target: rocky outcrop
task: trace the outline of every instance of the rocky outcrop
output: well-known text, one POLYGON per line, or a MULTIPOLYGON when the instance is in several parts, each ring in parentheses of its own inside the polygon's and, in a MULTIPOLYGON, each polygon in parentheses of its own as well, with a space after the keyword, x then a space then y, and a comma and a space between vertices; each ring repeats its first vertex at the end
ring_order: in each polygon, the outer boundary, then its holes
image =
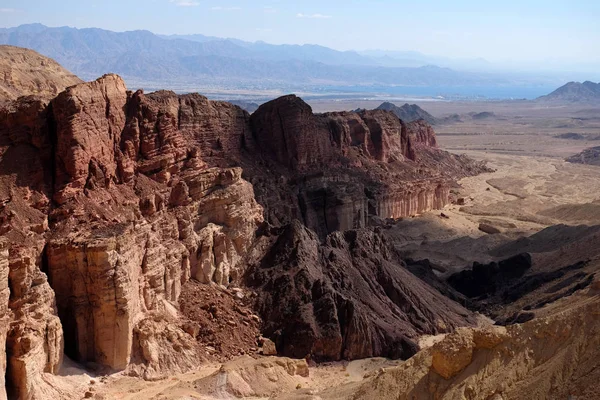
POLYGON ((3 330, 0 334, 6 353, 6 389, 9 398, 24 398, 41 399, 52 395, 53 391, 43 379, 44 373, 55 373, 61 364, 63 352, 63 335, 55 304, 55 295, 42 271, 45 243, 44 234, 49 227, 48 216, 52 187, 52 156, 51 129, 48 125, 47 103, 39 98, 24 97, 0 110, 0 194, 0 231, 3 237, 3 246, 1 260, 2 269, 0 273, 3 278, 0 284, 3 330))
POLYGON ((114 75, 108 75, 94 82, 70 88, 52 102, 57 135, 55 197, 59 207, 52 212, 55 219, 54 232, 47 248, 47 266, 51 284, 57 294, 58 311, 64 326, 68 355, 81 362, 93 362, 118 370, 126 369, 132 359, 132 351, 141 347, 155 350, 136 350, 135 359, 144 359, 152 366, 143 370, 144 376, 160 376, 160 365, 170 372, 177 363, 157 362, 169 358, 160 352, 169 351, 169 346, 158 346, 142 326, 150 314, 173 315, 182 284, 193 277, 204 283, 227 284, 238 276, 241 261, 254 236, 254 232, 262 220, 261 209, 254 199, 251 185, 242 179, 240 168, 209 167, 204 160, 224 152, 241 151, 244 132, 236 123, 247 121, 247 114, 231 106, 220 109, 201 96, 193 95, 180 98, 171 92, 158 92, 146 97, 142 92, 128 93, 121 79, 114 75), (202 152, 210 153, 203 159, 199 157, 202 152))
MULTIPOLYGON (((202 397, 215 398, 270 398, 279 397, 278 395, 286 392, 291 393, 308 384, 309 370, 306 360, 296 360, 280 357, 266 357, 256 360, 249 356, 243 356, 236 360, 221 365, 219 370, 208 376, 197 380, 193 382, 194 392, 202 397)), ((183 383, 176 386, 176 389, 185 387, 183 383)))
POLYGON ((329 235, 322 246, 316 236, 297 221, 286 227, 274 237, 262 239, 271 242, 265 257, 256 261, 255 267, 248 272, 247 284, 258 292, 257 307, 264 321, 264 334, 274 340, 280 355, 296 358, 310 357, 316 360, 334 360, 372 357, 409 358, 419 349, 415 341, 419 335, 447 332, 459 326, 475 323, 473 315, 457 303, 441 295, 407 270, 400 259, 381 234, 368 230, 339 232, 329 235))
POLYGON ((328 164, 332 160, 334 151, 330 137, 326 134, 326 127, 323 120, 315 117, 309 105, 294 95, 282 97, 262 105, 251 117, 251 124, 254 137, 259 148, 266 156, 292 169, 305 169, 309 167, 328 164))
POLYGON ((55 178, 55 200, 62 205, 68 197, 87 186, 97 185, 104 187, 116 182, 115 150, 125 123, 124 107, 127 99, 126 87, 122 79, 115 75, 107 75, 96 81, 72 87, 63 92, 52 101, 52 109, 56 125, 55 178))
POLYGON ((420 120, 424 120, 429 124, 435 125, 438 121, 438 120, 422 108, 415 104, 410 104, 406 103, 402 106, 398 106, 392 103, 388 102, 384 102, 376 109, 381 110, 389 111, 393 113, 400 119, 407 123, 420 120))
POLYGON ((586 149, 579 153, 575 155, 569 157, 565 160, 572 163, 594 165, 600 165, 600 147, 592 147, 586 149))
POLYGON ((451 155, 438 149, 434 131, 424 120, 405 124, 390 112, 383 110, 314 114, 309 106, 296 96, 287 96, 262 105, 250 118, 254 140, 270 173, 249 163, 245 172, 254 185, 259 202, 265 207, 267 221, 275 225, 288 223, 296 217, 323 238, 329 233, 339 230, 360 228, 366 226, 372 218, 399 218, 442 207, 449 202, 449 185, 456 178, 485 171, 485 167, 462 157, 451 155))
POLYGON ((410 142, 414 145, 422 144, 423 145, 434 148, 437 147, 437 141, 434 130, 431 125, 424 120, 420 119, 406 124, 407 135, 410 139, 410 142))
POLYGON ((264 104, 250 117, 254 137, 263 154, 294 170, 304 170, 342 162, 341 157, 348 154, 351 147, 360 150, 371 159, 386 162, 401 160, 408 156, 410 144, 406 133, 403 134, 403 123, 391 113, 383 111, 339 112, 341 113, 313 114, 311 107, 298 97, 289 95, 264 104))
POLYGON ((600 309, 597 293, 593 288, 579 293, 578 298, 555 309, 548 309, 546 315, 523 324, 502 327, 467 329, 460 329, 432 347, 422 351, 399 367, 388 368, 361 385, 351 398, 360 399, 386 398, 443 399, 469 398, 474 399, 507 399, 594 398, 600 386, 597 367, 599 337, 597 333, 599 328, 598 313, 600 309))
POLYGON ((194 339, 179 326, 177 301, 183 284, 192 277, 207 283, 228 284, 240 274, 243 258, 262 219, 262 210, 255 200, 251 185, 240 177, 242 170, 205 162, 228 152, 238 153, 251 144, 243 141, 249 115, 234 106, 214 104, 200 96, 178 96, 164 91, 147 97, 141 92, 128 93, 121 78, 109 74, 96 81, 67 89, 49 104, 31 96, 10 104, 0 111, 1 178, 1 229, 6 242, 8 268, 2 269, 5 288, 10 281, 10 302, 7 297, 2 315, 8 329, 0 333, 7 350, 7 385, 11 398, 47 398, 51 393, 42 379, 43 373, 55 373, 60 366, 63 352, 79 362, 120 370, 132 365, 131 372, 150 378, 192 367, 199 357, 194 339), (163 329, 151 329, 149 320, 168 321, 163 329), (164 337, 180 337, 174 343, 162 341, 164 337), (176 356, 184 347, 188 358, 176 356))

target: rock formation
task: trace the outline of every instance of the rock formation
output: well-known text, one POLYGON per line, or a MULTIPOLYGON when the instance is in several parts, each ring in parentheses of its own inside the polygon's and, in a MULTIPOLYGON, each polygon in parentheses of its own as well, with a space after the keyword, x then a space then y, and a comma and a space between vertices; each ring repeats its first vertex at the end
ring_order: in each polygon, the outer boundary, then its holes
POLYGON ((428 123, 434 125, 439 122, 436 118, 420 107, 415 104, 409 105, 411 104, 406 103, 400 107, 392 103, 388 102, 384 102, 376 109, 390 111, 396 115, 397 117, 406 122, 411 122, 419 120, 424 120, 428 123))
POLYGON ((296 279, 306 279, 306 286, 289 287, 289 305, 318 309, 302 323, 314 324, 314 338, 303 350, 283 333, 282 353, 332 359, 380 355, 407 357, 416 351, 413 340, 418 333, 437 333, 471 321, 470 313, 430 289, 404 269, 372 230, 332 234, 322 248, 316 235, 297 223, 279 229, 297 218, 323 238, 334 231, 363 228, 379 219, 403 217, 446 205, 452 179, 482 171, 481 165, 436 149, 434 131, 423 122, 405 124, 387 111, 314 115, 306 103, 291 95, 263 105, 252 115, 231 104, 211 101, 197 94, 183 95, 162 91, 149 94, 128 91, 120 77, 108 74, 95 81, 70 87, 49 102, 39 97, 23 97, 0 109, 0 301, 4 331, 0 329, 0 337, 6 344, 6 386, 11 397, 37 399, 61 396, 42 377, 57 372, 64 354, 91 368, 121 370, 150 379, 190 369, 206 355, 190 319, 182 314, 178 301, 189 280, 225 286, 243 281, 250 258, 260 279, 262 310, 268 321, 267 333, 275 339, 278 324, 288 324, 267 313, 266 305, 278 303, 277 293, 264 290, 294 264, 296 279), (310 249, 304 261, 285 249, 310 249), (366 268, 370 275, 360 278, 360 268, 366 268), (372 304, 364 301, 375 290, 372 304), (313 301, 303 297, 309 288, 313 301), (375 306, 379 314, 366 311, 375 306))
POLYGON ((565 160, 572 163, 586 164, 593 165, 600 165, 600 147, 592 147, 586 149, 579 153, 575 155, 569 157, 565 160))
POLYGON ((589 288, 569 303, 547 310, 547 315, 522 324, 481 329, 471 329, 461 328, 432 347, 421 352, 401 366, 385 370, 365 383, 352 395, 353 399, 390 398, 409 399, 456 399, 460 398, 506 400, 511 399, 586 398, 596 398, 600 384, 597 366, 600 325, 597 316, 600 311, 597 288, 589 288))
POLYGON ((248 273, 247 284, 258 292, 258 310, 264 318, 264 333, 275 340, 279 354, 295 358, 309 357, 318 360, 358 359, 377 356, 408 359, 418 351, 417 338, 423 334, 436 334, 450 331, 457 327, 473 324, 475 320, 472 314, 458 304, 446 298, 408 271, 399 256, 386 241, 381 233, 365 229, 334 233, 328 236, 324 244, 320 245, 319 238, 296 220, 273 238, 265 256, 248 273))
POLYGON ((55 61, 29 49, 5 45, 0 45, 0 105, 3 101, 12 100, 24 95, 37 95, 49 100, 69 86, 83 83, 79 78, 62 67, 55 61))
POLYGON ((438 150, 434 130, 423 120, 405 124, 389 112, 380 110, 313 114, 310 106, 295 96, 286 96, 264 104, 252 115, 250 120, 256 146, 268 168, 257 168, 251 163, 246 164, 245 172, 254 185, 258 201, 265 207, 266 219, 274 225, 289 223, 293 219, 299 219, 322 238, 331 232, 365 227, 374 219, 399 218, 442 207, 449 202, 449 185, 457 178, 486 171, 484 165, 438 150))

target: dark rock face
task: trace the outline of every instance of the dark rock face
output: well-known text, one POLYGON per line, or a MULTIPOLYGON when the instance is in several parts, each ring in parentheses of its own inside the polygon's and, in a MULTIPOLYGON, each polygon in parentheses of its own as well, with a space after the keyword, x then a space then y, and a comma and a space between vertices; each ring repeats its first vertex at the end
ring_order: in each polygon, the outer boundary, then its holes
POLYGON ((304 170, 332 163, 340 163, 341 156, 347 156, 352 148, 360 150, 368 157, 375 161, 389 162, 406 158, 412 159, 414 152, 411 146, 422 144, 433 147, 437 146, 434 130, 424 121, 417 121, 406 124, 389 112, 380 110, 353 112, 341 112, 321 114, 313 114, 312 109, 300 98, 290 95, 263 104, 251 117, 251 124, 256 141, 263 153, 290 168, 297 170, 304 170))
POLYGON ((300 169, 315 165, 322 165, 330 162, 333 155, 332 143, 321 118, 315 118, 309 105, 294 95, 282 97, 262 105, 251 117, 251 124, 256 142, 263 153, 289 168, 300 169))
POLYGON ((584 150, 582 152, 567 158, 566 161, 573 163, 585 164, 594 165, 600 165, 600 147, 592 147, 584 150))
POLYGON ((419 349, 415 342, 418 335, 446 332, 458 326, 468 325, 474 322, 472 314, 456 303, 443 296, 407 270, 381 234, 368 230, 355 230, 330 234, 322 246, 317 237, 297 221, 282 229, 272 242, 266 254, 247 274, 247 283, 259 293, 257 307, 264 320, 264 334, 275 340, 279 354, 297 358, 309 356, 317 360, 353 359, 377 356, 407 359, 419 349))
MULTIPOLYGON (((533 253, 523 253, 496 263, 484 264, 474 263, 473 268, 451 275, 447 281, 455 290, 468 297, 469 301, 461 302, 471 309, 483 312, 495 319, 497 325, 506 325, 526 322, 534 318, 536 310, 587 287, 594 281, 596 270, 588 260, 572 262, 582 256, 587 250, 569 251, 562 248, 553 251, 541 247, 529 246, 533 253), (568 262, 573 264, 564 265, 568 262)), ((599 239, 596 231, 587 229, 587 235, 569 235, 573 242, 564 241, 565 247, 582 246, 587 249, 590 243, 594 243, 599 239)), ((516 243, 515 248, 523 247, 522 244, 516 243)), ((510 247, 503 246, 509 251, 510 247)))
POLYGON ((484 295, 493 295, 499 290, 507 286, 523 276, 532 264, 531 254, 524 253, 496 263, 494 262, 487 264, 474 263, 472 270, 464 270, 453 275, 448 278, 448 282, 458 291, 469 297, 478 297, 484 295))
POLYGON ((438 122, 437 119, 417 105, 415 104, 409 105, 411 104, 406 103, 400 107, 392 103, 388 102, 384 102, 376 109, 381 110, 390 111, 395 114, 398 118, 407 123, 420 120, 423 120, 430 124, 434 125, 438 122))

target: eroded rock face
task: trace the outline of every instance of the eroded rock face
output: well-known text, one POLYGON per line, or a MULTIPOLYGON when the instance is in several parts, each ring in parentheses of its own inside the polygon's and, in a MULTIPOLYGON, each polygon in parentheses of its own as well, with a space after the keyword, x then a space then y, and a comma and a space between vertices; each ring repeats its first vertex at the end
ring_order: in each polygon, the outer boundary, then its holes
POLYGON ((1 270, 0 297, 1 318, 3 322, 0 337, 6 349, 6 363, 5 384, 9 398, 43 398, 54 393, 41 376, 45 373, 55 373, 61 364, 63 352, 63 338, 61 325, 57 315, 54 293, 47 281, 46 275, 41 271, 45 242, 44 234, 48 228, 48 214, 52 189, 52 159, 51 130, 47 122, 49 114, 46 101, 33 97, 25 97, 2 108, 0 113, 0 227, 3 243, 0 259, 1 270))
POLYGON ((57 133, 55 159, 56 167, 55 173, 56 185, 55 200, 61 204, 65 202, 65 198, 75 191, 94 184, 104 187, 116 179, 115 150, 120 138, 125 122, 124 108, 127 98, 125 82, 117 75, 107 75, 95 81, 71 87, 52 100, 52 106, 57 133))
MULTIPOLYGON (((262 208, 255 202, 251 185, 242 179, 240 168, 209 167, 204 160, 226 152, 241 151, 247 114, 231 105, 221 108, 198 95, 178 96, 170 92, 158 92, 146 97, 142 92, 128 93, 121 79, 110 74, 94 82, 71 88, 52 102, 57 131, 56 174, 56 199, 60 206, 53 211, 53 234, 47 249, 48 270, 67 338, 67 354, 81 362, 94 362, 118 370, 125 369, 131 361, 132 349, 152 347, 151 356, 140 350, 137 355, 152 365, 148 369, 136 368, 146 376, 160 375, 159 360, 169 358, 155 352, 168 351, 168 346, 149 345, 148 330, 139 327, 149 313, 172 314, 183 284, 192 277, 206 283, 227 284, 238 276, 243 256, 253 240, 255 230, 262 221, 262 208), (89 101, 94 107, 84 107, 89 101)), ((174 369, 172 363, 162 363, 166 371, 174 369)))
MULTIPOLYGON (((10 320, 8 304, 10 295, 10 291, 8 285, 9 266, 8 259, 8 243, 1 241, 0 244, 0 343, 6 343, 10 320)), ((5 380, 6 370, 6 352, 0 352, 0 399, 6 400, 6 384, 5 380)))
POLYGON ((430 147, 437 147, 437 141, 434 130, 430 124, 420 118, 419 120, 414 121, 406 124, 407 135, 410 139, 411 143, 418 146, 420 144, 430 147))
POLYGON ((380 355, 407 357, 415 352, 413 340, 418 333, 436 333, 470 321, 470 315, 454 303, 437 304, 439 296, 398 265, 399 259, 391 253, 379 235, 364 230, 332 234, 323 247, 315 234, 296 222, 273 237, 257 241, 256 232, 271 229, 263 221, 263 206, 270 225, 283 226, 297 218, 323 238, 334 231, 368 227, 373 218, 398 218, 446 205, 450 180, 459 176, 479 172, 482 166, 435 149, 435 134, 427 126, 405 124, 386 111, 314 115, 307 104, 292 95, 264 105, 251 117, 240 108, 193 94, 180 96, 164 91, 149 94, 128 91, 120 77, 108 74, 98 80, 68 88, 49 103, 36 97, 23 98, 0 109, 0 255, 0 320, 8 322, 0 330, 0 340, 7 345, 6 384, 12 397, 47 398, 54 393, 41 377, 59 370, 63 352, 78 361, 155 379, 192 368, 202 353, 177 309, 182 286, 191 279, 207 284, 226 285, 242 282, 250 259, 255 261, 254 283, 263 293, 260 304, 265 314, 284 304, 308 310, 298 319, 285 317, 285 329, 275 334, 282 314, 268 316, 268 331, 282 353, 326 359, 352 358, 380 355), (310 340, 300 342, 297 332, 308 333, 310 340))
POLYGON ((127 92, 122 79, 110 74, 96 81, 69 88, 50 103, 29 97, 10 104, 0 111, 1 178, 0 193, 0 224, 7 254, 1 263, 4 286, 0 286, 3 327, 0 336, 7 349, 7 385, 11 397, 47 398, 50 394, 41 378, 43 373, 56 373, 64 351, 77 361, 94 363, 117 370, 124 369, 133 362, 138 366, 130 371, 152 379, 170 371, 182 371, 193 366, 199 354, 178 324, 177 300, 183 284, 193 276, 206 283, 228 284, 240 274, 243 256, 253 240, 255 230, 262 221, 262 210, 255 200, 251 184, 242 179, 240 168, 228 168, 223 154, 239 152, 252 143, 244 140, 249 115, 232 105, 211 102, 200 96, 179 96, 163 92, 148 96, 127 92), (172 320, 164 329, 149 330, 147 321, 150 315, 172 320), (183 335, 179 344, 161 343, 161 336, 183 335), (189 348, 189 357, 175 357, 181 344, 189 348), (213 161, 220 155, 224 162, 213 161))
POLYGON ((483 166, 438 150, 434 130, 423 120, 405 124, 390 112, 382 110, 313 114, 310 106, 295 96, 287 96, 262 105, 250 118, 255 143, 268 169, 258 168, 250 162, 245 172, 254 184, 258 200, 265 208, 267 221, 275 225, 289 223, 294 218, 299 219, 322 238, 333 231, 365 227, 371 218, 399 218, 442 207, 448 203, 450 182, 459 177, 485 170, 483 166))
POLYGON ((458 326, 472 324, 475 320, 470 312, 441 295, 403 267, 400 259, 386 242, 382 235, 369 230, 338 232, 330 235, 322 246, 317 236, 297 221, 282 230, 273 242, 267 253, 248 274, 248 282, 259 294, 257 306, 265 323, 264 333, 276 342, 279 354, 295 358, 311 357, 317 360, 335 360, 374 357, 409 358, 419 349, 414 340, 420 335, 447 332, 458 326))

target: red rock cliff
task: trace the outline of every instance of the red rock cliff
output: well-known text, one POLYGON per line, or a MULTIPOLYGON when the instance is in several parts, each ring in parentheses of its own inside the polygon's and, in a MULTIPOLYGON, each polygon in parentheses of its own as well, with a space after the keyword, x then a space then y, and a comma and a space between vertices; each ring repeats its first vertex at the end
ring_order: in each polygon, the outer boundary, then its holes
MULTIPOLYGON (((1 371, 10 397, 35 399, 60 396, 42 379, 43 373, 55 373, 61 365, 63 352, 78 362, 95 364, 152 378, 185 371, 197 365, 204 352, 185 328, 176 302, 189 279, 221 285, 242 282, 249 250, 256 242, 256 232, 264 217, 273 225, 284 225, 297 218, 324 238, 330 232, 368 226, 375 218, 400 217, 443 206, 447 202, 448 182, 462 174, 477 173, 479 166, 435 149, 434 132, 424 124, 406 125, 388 112, 313 114, 309 106, 297 97, 288 96, 263 105, 252 117, 240 108, 193 94, 128 92, 120 76, 110 75, 66 89, 49 103, 35 98, 22 98, 0 109, 0 322, 0 341, 6 344, 7 371, 1 371)), ((385 354, 376 350, 350 354, 385 354)))

